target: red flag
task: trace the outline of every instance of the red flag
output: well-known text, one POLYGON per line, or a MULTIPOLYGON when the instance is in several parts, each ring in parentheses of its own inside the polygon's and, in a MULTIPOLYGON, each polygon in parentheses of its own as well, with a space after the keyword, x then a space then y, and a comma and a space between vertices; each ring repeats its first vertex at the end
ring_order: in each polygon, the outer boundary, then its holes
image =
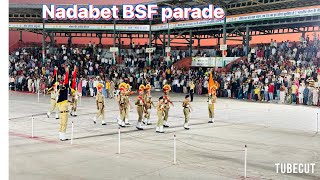
POLYGON ((74 89, 76 88, 76 75, 77 73, 75 68, 72 75, 72 81, 71 88, 74 89))

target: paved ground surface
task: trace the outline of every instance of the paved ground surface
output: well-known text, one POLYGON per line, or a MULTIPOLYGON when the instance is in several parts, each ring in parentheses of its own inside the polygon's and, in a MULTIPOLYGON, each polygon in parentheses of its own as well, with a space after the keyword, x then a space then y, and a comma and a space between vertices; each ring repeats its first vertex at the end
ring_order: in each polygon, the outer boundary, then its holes
MULTIPOLYGON (((247 172, 248 179, 320 179, 320 135, 316 133, 317 124, 316 117, 320 110, 313 107, 247 102, 228 99, 218 99, 216 106, 216 121, 214 125, 207 124, 208 118, 206 97, 196 97, 193 103, 194 111, 191 116, 190 131, 183 130, 183 114, 181 104, 184 94, 171 94, 175 106, 170 111, 170 117, 171 127, 163 134, 156 134, 154 125, 145 127, 145 131, 137 131, 135 127, 137 116, 135 107, 130 114, 131 127, 121 128, 121 153, 118 155, 118 127, 115 120, 118 114, 116 100, 107 100, 106 112, 107 127, 91 123, 96 110, 94 98, 82 98, 81 103, 78 108, 78 117, 69 117, 67 134, 70 138, 71 126, 71 121, 74 121, 74 140, 71 146, 70 141, 62 142, 58 140, 59 122, 53 117, 47 118, 45 114, 50 105, 48 96, 40 95, 40 102, 37 101, 37 95, 24 93, 10 92, 9 99, 9 131, 10 179, 20 180, 55 180, 74 179, 78 180, 119 179, 137 180, 178 179, 184 180, 193 179, 243 179, 244 173, 244 146, 248 145, 247 172), (275 163, 287 163, 316 163, 315 174, 276 174, 275 163), (177 164, 173 164, 173 135, 177 135, 177 164), (34 138, 31 138, 31 115, 34 115, 34 138)), ((156 116, 154 108, 151 115, 152 122, 156 122, 156 116)), ((154 97, 159 97, 161 93, 153 93, 154 97)))

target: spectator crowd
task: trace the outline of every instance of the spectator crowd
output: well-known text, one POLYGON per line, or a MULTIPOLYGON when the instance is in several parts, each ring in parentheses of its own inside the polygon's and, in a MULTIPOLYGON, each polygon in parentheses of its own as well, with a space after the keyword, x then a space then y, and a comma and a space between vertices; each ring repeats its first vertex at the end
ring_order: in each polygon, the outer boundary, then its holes
MULTIPOLYGON (((64 66, 68 66, 72 69, 75 64, 78 68, 77 79, 77 89, 84 96, 93 96, 97 93, 96 84, 100 82, 104 84, 103 94, 109 98, 113 98, 120 82, 128 82, 133 90, 138 89, 139 85, 150 83, 154 89, 160 89, 166 84, 171 84, 173 92, 182 93, 187 93, 191 91, 198 95, 207 94, 209 68, 201 67, 196 67, 188 69, 178 68, 162 59, 159 53, 154 53, 150 62, 149 55, 144 52, 146 46, 133 45, 128 49, 122 49, 120 54, 124 64, 117 65, 115 61, 102 46, 91 42, 84 47, 78 47, 70 45, 55 47, 47 46, 45 60, 43 62, 41 48, 34 47, 30 48, 21 48, 13 52, 9 57, 9 88, 13 90, 26 91, 34 93, 40 92, 45 93, 53 80, 53 70, 56 65, 59 69, 58 80, 64 73, 64 66)), ((215 71, 214 78, 221 84, 217 92, 217 96, 254 101, 274 102, 291 104, 320 105, 320 44, 319 37, 314 37, 312 41, 308 36, 299 42, 286 41, 280 43, 273 40, 268 44, 253 45, 250 49, 246 47, 234 46, 228 49, 228 56, 242 56, 249 52, 247 56, 233 63, 224 71, 215 71)), ((179 60, 188 55, 183 51, 177 51, 172 59, 179 60)), ((195 55, 207 56, 204 52, 198 51, 195 55)))

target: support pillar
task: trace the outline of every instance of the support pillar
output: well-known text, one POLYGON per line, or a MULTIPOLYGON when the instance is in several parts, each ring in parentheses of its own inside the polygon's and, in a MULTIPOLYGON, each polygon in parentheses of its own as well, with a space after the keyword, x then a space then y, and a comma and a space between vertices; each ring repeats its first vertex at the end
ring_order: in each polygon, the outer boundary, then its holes
POLYGON ((306 32, 304 31, 303 30, 302 35, 303 40, 307 39, 306 38, 305 36, 306 32))
POLYGON ((103 44, 102 43, 102 34, 100 34, 98 35, 99 39, 99 45, 103 44))
POLYGON ((118 35, 118 51, 119 49, 118 53, 119 57, 121 55, 120 51, 121 52, 122 45, 121 44, 121 33, 119 30, 118 35))
POLYGON ((70 32, 68 39, 68 44, 71 48, 72 44, 72 37, 70 32))
POLYGON ((19 41, 22 42, 22 31, 20 31, 20 34, 19 41))
POLYGON ((55 44, 54 37, 54 33, 52 32, 49 34, 51 47, 53 47, 55 44))
POLYGON ((114 19, 113 23, 114 21, 113 25, 114 25, 113 29, 114 27, 113 32, 113 47, 117 46, 116 45, 116 23, 114 19))
POLYGON ((156 32, 154 35, 155 47, 157 47, 158 34, 156 32))
POLYGON ((246 40, 246 36, 242 36, 242 44, 244 47, 246 40))
POLYGON ((42 39, 42 61, 44 64, 45 60, 45 49, 46 51, 45 38, 46 38, 45 35, 45 20, 43 20, 43 24, 42 39))
MULTIPOLYGON (((192 57, 192 40, 193 42, 192 37, 192 32, 190 29, 189 34, 189 56, 192 57)), ((182 57, 181 56, 181 58, 182 58, 182 57)))
POLYGON ((249 27, 250 26, 246 25, 246 55, 248 55, 249 51, 249 44, 250 46, 249 39, 249 27))

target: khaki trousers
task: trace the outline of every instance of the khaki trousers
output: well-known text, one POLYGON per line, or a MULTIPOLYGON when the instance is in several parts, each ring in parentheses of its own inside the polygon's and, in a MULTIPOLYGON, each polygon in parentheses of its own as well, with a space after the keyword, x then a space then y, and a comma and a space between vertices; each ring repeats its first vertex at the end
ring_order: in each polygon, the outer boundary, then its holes
POLYGON ((213 104, 209 104, 208 107, 209 114, 209 118, 214 118, 214 104, 212 103, 213 104))
POLYGON ((60 128, 59 132, 65 133, 67 128, 68 116, 68 102, 63 102, 59 104, 60 118, 60 128))
POLYGON ((185 123, 188 123, 190 118, 190 112, 189 108, 184 108, 183 111, 185 118, 185 123))

